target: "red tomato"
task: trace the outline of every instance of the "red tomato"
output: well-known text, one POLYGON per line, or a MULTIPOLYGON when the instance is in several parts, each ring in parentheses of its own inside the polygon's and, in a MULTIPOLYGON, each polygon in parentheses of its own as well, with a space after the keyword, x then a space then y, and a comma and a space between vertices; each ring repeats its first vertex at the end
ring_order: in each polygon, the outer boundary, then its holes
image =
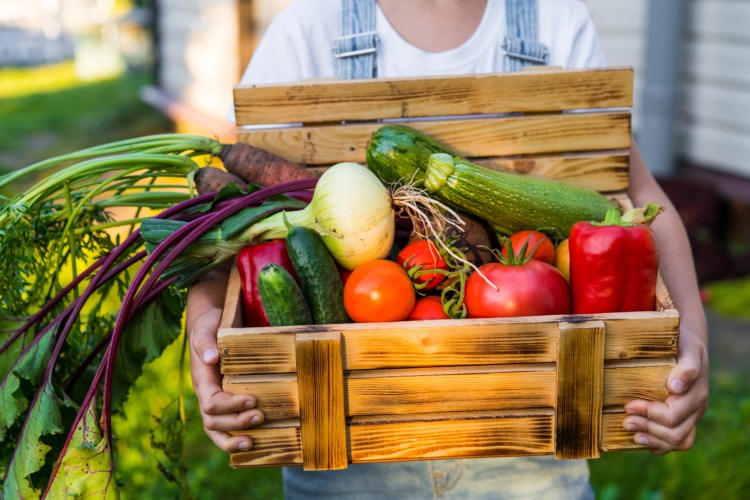
MULTIPOLYGON (((417 266, 421 266, 419 271, 438 269, 447 270, 448 266, 447 262, 439 252, 435 244, 429 240, 419 240, 409 244, 402 249, 397 256, 396 262, 404 267, 408 271, 417 266)), ((425 284, 421 289, 426 290, 434 289, 444 280, 445 275, 438 273, 426 273, 418 276, 414 280, 418 285, 425 284)))
POLYGON ((414 308, 408 317, 409 321, 410 320, 450 319, 450 317, 444 312, 442 300, 439 296, 425 296, 417 300, 414 308))
POLYGON ((406 319, 414 307, 416 300, 416 292, 410 279, 403 267, 394 262, 382 259, 368 261, 354 269, 344 285, 344 302, 345 308, 351 319, 356 322, 382 322, 401 321, 406 319))
MULTIPOLYGON (((555 249, 553 243, 544 233, 533 230, 522 230, 510 236, 513 252, 515 256, 519 255, 524 245, 528 242, 526 256, 536 247, 532 256, 533 259, 539 260, 553 265, 555 260, 555 249)), ((507 252, 505 246, 501 250, 502 256, 507 257, 507 252)))
POLYGON ((532 259, 521 265, 507 265, 495 262, 483 265, 479 269, 499 290, 492 288, 481 275, 475 272, 469 277, 466 284, 465 299, 469 317, 504 317, 561 314, 569 314, 571 309, 571 298, 568 284, 561 272, 553 266, 537 260, 532 259))

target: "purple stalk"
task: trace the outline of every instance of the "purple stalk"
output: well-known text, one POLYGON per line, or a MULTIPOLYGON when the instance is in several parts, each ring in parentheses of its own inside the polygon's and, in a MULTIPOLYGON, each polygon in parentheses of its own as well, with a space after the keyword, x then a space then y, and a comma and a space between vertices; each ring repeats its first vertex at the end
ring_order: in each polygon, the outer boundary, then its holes
MULTIPOLYGON (((74 300, 68 308, 40 333, 34 341, 38 342, 44 332, 57 323, 57 319, 65 322, 63 329, 59 335, 54 349, 40 385, 31 403, 30 408, 36 404, 41 395, 46 384, 50 382, 55 364, 74 322, 87 300, 106 278, 110 279, 113 275, 107 272, 116 260, 135 242, 140 238, 140 231, 136 230, 128 236, 125 241, 105 255, 100 265, 101 269, 94 276, 89 284, 80 296, 74 300)), ((177 214, 181 212, 212 200, 215 193, 207 193, 170 207, 159 214, 154 218, 166 218, 177 214)), ((82 406, 79 412, 82 415, 91 399, 101 379, 99 374, 92 383, 86 397, 87 403, 82 406)), ((16 451, 21 439, 28 425, 31 412, 28 412, 18 436, 16 451)), ((97 374, 104 370, 103 362, 98 369, 97 374)), ((16 452, 14 451, 9 464, 15 460, 16 452)), ((74 425, 69 436, 70 439, 75 429, 74 425)), ((107 439, 111 446, 111 433, 107 439)), ((76 423, 81 420, 77 416, 76 423)), ((112 348, 111 344, 108 351, 112 348)))
POLYGON ((111 443, 111 405, 112 385, 115 362, 115 355, 125 324, 132 314, 134 299, 140 287, 142 294, 149 290, 171 263, 188 247, 214 226, 235 213, 249 206, 259 203, 271 196, 287 192, 314 187, 318 179, 304 179, 267 187, 243 197, 233 199, 233 202, 215 212, 208 213, 203 217, 190 222, 173 233, 154 249, 137 273, 123 300, 123 304, 116 322, 112 340, 113 349, 108 352, 107 367, 105 375, 103 414, 105 421, 106 431, 111 443), (167 251, 168 253, 161 261, 143 286, 141 284, 149 271, 167 251))
MULTIPOLYGON (((157 246, 136 274, 123 299, 121 308, 112 333, 110 343, 68 435, 44 493, 45 498, 59 469, 61 461, 69 445, 76 428, 97 393, 103 374, 105 382, 102 416, 102 423, 106 430, 106 438, 111 449, 112 440, 111 411, 112 382, 118 345, 125 326, 135 313, 146 303, 154 298, 171 284, 172 280, 165 282, 160 280, 161 274, 187 247, 198 239, 216 224, 245 207, 261 202, 271 196, 285 192, 292 193, 303 199, 311 199, 311 192, 298 190, 314 188, 317 179, 305 179, 265 188, 241 198, 223 201, 217 205, 218 211, 206 214, 185 225, 157 246), (167 255, 156 268, 144 286, 140 287, 148 272, 168 250, 167 255)), ((212 192, 173 206, 155 218, 166 218, 210 200, 214 197, 212 192)), ((69 316, 66 322, 66 329, 58 340, 52 359, 45 374, 45 382, 51 374, 50 368, 54 363, 75 316, 69 316)), ((93 290, 92 286, 99 286, 101 270, 77 300, 82 306, 93 290)), ((102 265, 103 269, 108 269, 112 262, 108 257, 102 265)), ((35 396, 34 403, 42 393, 41 387, 35 396)), ((140 232, 136 231, 130 235, 140 237, 140 232)), ((73 311, 77 315, 80 311, 80 306, 73 311)), ((19 439, 27 425, 28 416, 19 439)))

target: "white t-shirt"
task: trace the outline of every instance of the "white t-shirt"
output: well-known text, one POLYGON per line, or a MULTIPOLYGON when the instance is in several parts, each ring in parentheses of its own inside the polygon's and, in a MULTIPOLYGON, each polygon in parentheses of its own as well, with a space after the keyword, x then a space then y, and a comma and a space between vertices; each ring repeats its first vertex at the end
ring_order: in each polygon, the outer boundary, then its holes
MULTIPOLYGON (((241 80, 241 84, 290 83, 312 78, 335 78, 338 73, 332 47, 335 38, 340 35, 342 7, 341 0, 296 0, 274 18, 267 30, 241 80)), ((503 53, 501 46, 506 31, 505 0, 488 0, 484 15, 474 35, 459 47, 443 52, 427 52, 412 45, 399 36, 378 6, 376 12, 376 28, 379 38, 377 57, 378 77, 424 76, 500 72, 503 68, 503 53)), ((547 46, 550 54, 549 65, 566 68, 605 67, 605 57, 588 10, 582 0, 538 0, 539 20, 539 40, 547 46)))

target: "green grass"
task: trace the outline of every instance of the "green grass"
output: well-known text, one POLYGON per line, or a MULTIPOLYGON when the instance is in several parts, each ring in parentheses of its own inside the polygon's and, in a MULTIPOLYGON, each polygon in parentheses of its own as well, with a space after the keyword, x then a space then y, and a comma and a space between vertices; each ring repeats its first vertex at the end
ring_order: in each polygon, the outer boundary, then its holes
POLYGON ((11 171, 43 159, 95 145, 138 136, 173 131, 173 125, 165 116, 139 100, 138 93, 143 86, 150 84, 150 77, 147 73, 130 74, 117 78, 92 82, 78 82, 69 65, 59 65, 46 69, 0 69, 0 82, 13 82, 0 85, 0 158, 0 172, 11 171))
POLYGON ((750 276, 741 279, 731 280, 713 283, 708 287, 710 304, 712 308, 723 315, 740 318, 750 319, 750 276))

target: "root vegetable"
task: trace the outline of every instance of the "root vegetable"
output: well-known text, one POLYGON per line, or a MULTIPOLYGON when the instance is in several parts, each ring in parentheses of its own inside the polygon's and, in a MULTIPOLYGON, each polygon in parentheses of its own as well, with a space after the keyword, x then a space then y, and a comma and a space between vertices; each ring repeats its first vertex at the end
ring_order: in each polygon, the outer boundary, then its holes
POLYGON ((199 168, 195 176, 195 180, 196 188, 199 194, 203 194, 218 191, 228 184, 233 182, 242 187, 246 187, 246 182, 236 175, 216 167, 207 167, 199 168))
POLYGON ((314 175, 303 166, 287 160, 263 149, 244 143, 235 143, 228 145, 224 145, 218 156, 228 171, 238 176, 247 182, 263 186, 273 185, 286 182, 314 177, 314 175))

